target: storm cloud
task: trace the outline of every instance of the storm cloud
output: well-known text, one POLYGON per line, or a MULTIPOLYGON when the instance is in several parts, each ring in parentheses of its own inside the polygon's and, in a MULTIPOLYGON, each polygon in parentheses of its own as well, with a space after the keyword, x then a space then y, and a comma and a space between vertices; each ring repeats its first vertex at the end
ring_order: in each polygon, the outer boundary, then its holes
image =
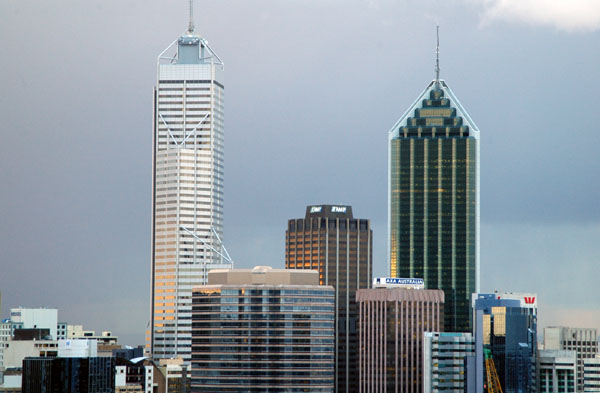
MULTIPOLYGON (((600 208, 598 103, 600 36, 593 22, 580 21, 581 29, 561 25, 552 18, 530 16, 542 22, 528 23, 509 14, 512 2, 432 1, 354 1, 210 0, 197 2, 195 26, 225 62, 225 243, 238 268, 264 264, 283 268, 286 220, 302 216, 308 203, 350 203, 356 216, 373 220, 376 275, 388 275, 386 256, 387 196, 387 131, 434 76, 435 24, 441 24, 441 75, 452 88, 481 130, 482 289, 538 292, 541 325, 571 320, 572 324, 597 324, 591 316, 600 306, 590 292, 600 274, 600 208)), ((58 306, 59 319, 98 330, 112 329, 128 344, 142 343, 150 308, 150 221, 152 126, 152 88, 156 80, 156 56, 187 28, 186 0, 63 1, 6 0, 0 3, 0 36, 3 40, 0 105, 1 131, 0 156, 0 283, 4 317, 11 306, 58 306)), ((567 19, 583 5, 589 18, 598 13, 594 2, 544 2, 567 19), (553 3, 570 4, 564 12, 553 3)))

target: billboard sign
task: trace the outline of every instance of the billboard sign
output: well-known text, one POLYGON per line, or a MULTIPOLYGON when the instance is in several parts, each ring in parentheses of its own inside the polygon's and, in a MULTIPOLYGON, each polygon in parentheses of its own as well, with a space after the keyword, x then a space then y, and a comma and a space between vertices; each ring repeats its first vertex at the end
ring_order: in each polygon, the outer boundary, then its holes
POLYGON ((388 288, 403 288, 420 289, 424 289, 425 285, 424 283, 424 279, 420 278, 402 278, 380 277, 376 277, 373 281, 373 288, 379 288, 383 287, 388 288))

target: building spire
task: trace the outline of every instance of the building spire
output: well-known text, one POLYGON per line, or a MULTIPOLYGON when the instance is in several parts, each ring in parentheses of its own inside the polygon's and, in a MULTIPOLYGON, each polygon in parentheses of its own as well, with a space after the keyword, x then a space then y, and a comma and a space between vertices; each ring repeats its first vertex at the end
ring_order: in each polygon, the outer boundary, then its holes
POLYGON ((436 81, 436 87, 439 88, 439 75, 440 71, 439 60, 439 25, 437 25, 436 28, 437 41, 436 50, 436 64, 435 68, 436 76, 435 83, 436 81))
POLYGON ((189 3, 189 20, 188 33, 193 33, 194 31, 193 12, 193 0, 190 0, 189 3))

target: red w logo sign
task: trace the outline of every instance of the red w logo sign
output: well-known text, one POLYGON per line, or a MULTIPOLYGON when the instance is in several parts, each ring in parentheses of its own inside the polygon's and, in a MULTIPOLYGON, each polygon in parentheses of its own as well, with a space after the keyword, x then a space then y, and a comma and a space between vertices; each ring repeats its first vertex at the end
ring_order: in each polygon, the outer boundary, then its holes
POLYGON ((525 304, 534 304, 535 302, 535 297, 524 297, 525 304))

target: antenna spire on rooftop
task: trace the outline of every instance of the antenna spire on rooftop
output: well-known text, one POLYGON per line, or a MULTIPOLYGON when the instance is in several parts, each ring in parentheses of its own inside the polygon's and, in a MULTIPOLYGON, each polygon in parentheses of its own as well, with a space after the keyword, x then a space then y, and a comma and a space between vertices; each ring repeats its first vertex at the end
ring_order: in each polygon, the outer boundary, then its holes
POLYGON ((440 71, 439 60, 439 25, 437 25, 436 28, 437 41, 436 52, 436 64, 435 68, 436 76, 435 82, 436 80, 436 87, 440 88, 439 87, 439 75, 440 71))
POLYGON ((190 33, 194 32, 193 12, 193 0, 190 0, 189 3, 189 21, 188 32, 190 33))

